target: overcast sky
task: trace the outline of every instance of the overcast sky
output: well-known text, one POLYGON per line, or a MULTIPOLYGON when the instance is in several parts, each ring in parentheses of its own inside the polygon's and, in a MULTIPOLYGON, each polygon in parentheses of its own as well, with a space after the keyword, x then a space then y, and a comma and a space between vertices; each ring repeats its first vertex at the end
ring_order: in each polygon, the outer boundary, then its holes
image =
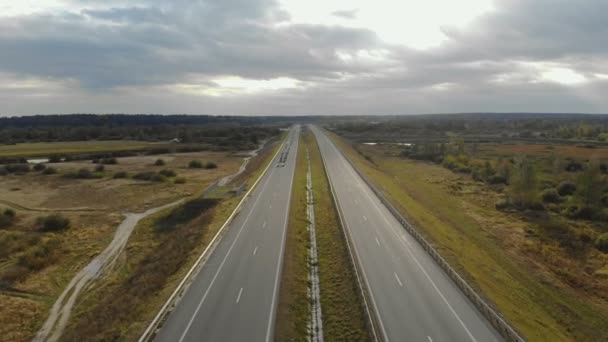
POLYGON ((608 0, 201 0, 0 0, 0 115, 20 115, 40 113, 169 113, 261 115, 351 114, 411 114, 416 113, 509 111, 608 113, 608 0))

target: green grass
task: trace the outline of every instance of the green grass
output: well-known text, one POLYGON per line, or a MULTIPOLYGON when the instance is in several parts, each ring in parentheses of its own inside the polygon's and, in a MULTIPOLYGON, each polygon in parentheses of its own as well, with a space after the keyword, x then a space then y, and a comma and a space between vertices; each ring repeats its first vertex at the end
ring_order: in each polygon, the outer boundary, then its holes
POLYGON ((307 217, 306 189, 307 165, 304 142, 300 139, 290 205, 290 212, 284 257, 279 302, 277 312, 277 320, 275 328, 276 341, 307 341, 307 325, 310 319, 310 309, 308 295, 308 258, 309 236, 307 229, 308 222, 307 217))
POLYGON ((54 155, 59 155, 77 153, 104 152, 135 150, 158 146, 164 146, 167 144, 162 144, 137 141, 118 140, 116 141, 85 141, 63 142, 41 143, 22 143, 14 145, 0 145, 0 157, 36 157, 54 155))
POLYGON ((494 210, 491 203, 487 206, 479 206, 447 191, 441 182, 447 182, 452 186, 460 186, 455 175, 440 166, 387 156, 372 148, 365 148, 365 154, 372 154, 375 165, 365 160, 348 142, 330 133, 332 138, 359 168, 386 194, 388 198, 434 245, 439 251, 480 293, 491 301, 509 321, 531 341, 566 341, 570 340, 591 341, 607 340, 606 313, 599 308, 580 298, 574 293, 557 285, 541 266, 526 261, 526 255, 512 256, 509 250, 519 246, 504 245, 499 234, 520 234, 527 227, 525 223, 494 210))
POLYGON ((368 333, 366 329, 366 321, 355 274, 350 261, 350 257, 330 190, 320 152, 314 136, 310 131, 305 131, 304 140, 309 149, 311 162, 315 210, 320 286, 323 321, 324 337, 326 341, 368 341, 368 333))

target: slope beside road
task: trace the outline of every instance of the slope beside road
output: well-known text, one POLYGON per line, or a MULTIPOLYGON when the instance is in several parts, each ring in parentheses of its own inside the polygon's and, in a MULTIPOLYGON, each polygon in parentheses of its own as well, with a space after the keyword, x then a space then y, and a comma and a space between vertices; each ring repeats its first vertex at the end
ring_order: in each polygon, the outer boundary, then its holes
POLYGON ((282 258, 296 156, 298 148, 299 126, 291 129, 284 146, 272 162, 271 166, 263 176, 258 187, 254 189, 236 217, 226 230, 220 241, 156 336, 155 341, 273 341, 276 306, 282 262, 282 258))
POLYGON ((356 256, 363 274, 364 281, 369 293, 372 308, 378 318, 380 334, 388 341, 500 341, 502 338, 436 263, 407 232, 360 177, 327 136, 319 128, 313 127, 338 203, 344 217, 344 224, 351 238, 356 256))

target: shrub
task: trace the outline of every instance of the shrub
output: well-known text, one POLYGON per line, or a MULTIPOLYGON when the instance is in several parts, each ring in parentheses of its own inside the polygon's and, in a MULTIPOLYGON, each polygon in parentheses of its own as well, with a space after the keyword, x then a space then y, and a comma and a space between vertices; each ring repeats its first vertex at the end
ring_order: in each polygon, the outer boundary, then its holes
POLYGON ((507 183, 507 179, 502 175, 492 175, 488 180, 489 183, 492 184, 505 184, 507 183))
POLYGON ((598 212, 595 208, 587 206, 580 206, 574 205, 570 206, 564 210, 563 214, 570 218, 575 219, 593 220, 597 216, 598 212))
POLYGON ((557 187, 557 192, 558 192, 560 196, 565 196, 574 194, 576 191, 576 186, 574 183, 567 181, 562 181, 557 187))
POLYGON ((113 176, 114 179, 125 178, 128 176, 127 172, 123 171, 118 171, 120 172, 116 172, 113 176))
POLYGON ((579 240, 576 235, 572 228, 562 220, 548 217, 539 223, 540 230, 547 236, 559 242, 561 246, 565 247, 569 247, 573 248, 576 247, 579 240))
POLYGON ((8 217, 13 218, 16 216, 16 212, 12 209, 10 208, 8 208, 4 210, 3 215, 4 216, 8 217))
POLYGON ((162 182, 166 180, 164 176, 153 172, 142 172, 135 174, 133 177, 134 179, 147 181, 162 182))
POLYGON ((186 182, 186 178, 182 177, 177 177, 176 179, 175 177, 174 183, 177 184, 185 184, 186 182))
POLYGON ((550 188, 545 190, 541 193, 541 197, 543 201, 543 202, 550 203, 556 203, 560 202, 561 198, 557 190, 553 188, 550 188))
POLYGON ((42 175, 43 174, 47 175, 54 174, 57 172, 55 168, 51 167, 46 167, 44 171, 42 171, 42 175))
POLYGON ((192 160, 191 162, 190 160, 189 167, 192 168, 202 168, 203 166, 202 162, 197 160, 192 160))
POLYGON ((49 163, 57 163, 61 162, 61 157, 57 155, 53 155, 49 157, 49 163))
POLYGON ((212 162, 208 162, 205 164, 205 168, 208 169, 214 169, 218 167, 216 163, 212 162))
POLYGON ((159 166, 163 166, 165 165, 165 161, 162 159, 157 159, 154 164, 154 165, 159 166))
POLYGON ((113 158, 104 158, 100 160, 100 163, 103 164, 118 164, 118 163, 117 159, 112 157, 113 158))
POLYGON ((5 166, 0 166, 0 176, 3 176, 8 175, 8 171, 5 166))
POLYGON ((41 230, 45 231, 50 232, 64 231, 70 227, 70 223, 69 219, 65 217, 60 214, 51 214, 51 215, 43 217, 38 218, 38 221, 41 226, 41 230))
POLYGON ((7 164, 9 165, 5 165, 5 167, 8 173, 25 173, 30 171, 30 166, 27 164, 7 164))
POLYGON ((597 237, 594 243, 595 247, 599 250, 604 252, 608 252, 608 233, 603 233, 597 237))
POLYGON ((34 170, 37 171, 42 171, 46 169, 46 166, 45 165, 40 163, 41 164, 35 164, 33 167, 34 170))
POLYGON ((95 166, 95 171, 98 172, 103 172, 105 169, 104 165, 100 164, 99 164, 95 166))
POLYGON ((166 177, 175 177, 177 175, 173 170, 169 169, 166 169, 159 171, 159 174, 166 177))
POLYGON ((565 170, 569 172, 574 172, 581 171, 583 168, 583 164, 579 162, 573 160, 569 160, 566 164, 565 166, 565 170))

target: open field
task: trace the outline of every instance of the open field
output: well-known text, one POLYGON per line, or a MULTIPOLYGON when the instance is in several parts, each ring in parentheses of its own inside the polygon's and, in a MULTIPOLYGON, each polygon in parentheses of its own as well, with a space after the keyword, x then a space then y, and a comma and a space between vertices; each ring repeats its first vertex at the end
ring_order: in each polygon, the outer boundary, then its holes
MULTIPOLYGON (((95 165, 88 161, 47 164, 57 170, 57 174, 46 175, 33 171, 20 175, 0 176, 0 209, 13 208, 17 213, 12 225, 0 230, 0 307, 0 340, 21 341, 30 340, 48 314, 48 310, 72 276, 105 248, 112 238, 115 228, 123 219, 123 213, 139 212, 184 198, 197 198, 205 188, 220 178, 237 171, 243 160, 242 155, 228 152, 194 152, 186 153, 118 158, 118 164, 106 166, 91 179, 66 178, 66 173, 83 168, 93 169, 95 165), (58 213, 70 219, 70 228, 62 232, 41 232, 36 218, 58 213), (145 172, 158 172, 167 169, 174 171, 178 176, 169 176, 158 182, 131 179, 132 175, 145 172), (191 160, 216 163, 217 168, 209 169, 187 167, 191 160), (127 172, 127 178, 112 178, 118 172, 127 172), (155 166, 156 159, 163 159, 165 165, 155 166)), ((133 321, 139 329, 173 289, 184 268, 201 249, 237 203, 237 197, 229 197, 210 206, 201 207, 197 215, 186 222, 176 222, 175 230, 159 233, 155 219, 144 220, 134 232, 113 273, 77 304, 70 328, 79 326, 88 313, 101 299, 113 295, 103 290, 124 288, 124 279, 149 285, 155 292, 132 301, 124 300, 122 304, 135 303, 133 311, 146 307, 133 321), (172 262, 154 259, 150 251, 155 249, 173 253, 172 262), (145 264, 156 265, 154 269, 147 269, 145 264), (209 229, 201 230, 199 225, 207 225, 209 229), (177 240, 185 246, 176 247, 177 240), (159 275, 150 274, 159 269, 159 275)), ((271 151, 268 147, 258 157, 254 158, 245 172, 234 183, 250 180, 260 172, 257 168, 268 160, 271 151)), ((116 330, 108 329, 103 334, 115 334, 122 327, 117 324, 116 330)), ((154 215, 157 219, 168 213, 171 209, 154 215)), ((141 330, 128 330, 134 337, 141 330)), ((131 323, 123 315, 124 326, 131 323)), ((230 185, 223 188, 224 192, 230 189, 230 185)), ((108 311, 104 314, 118 316, 108 311)), ((126 291, 130 295, 138 294, 126 291)))
POLYGON ((35 143, 21 143, 13 145, 0 145, 0 158, 5 157, 36 157, 54 155, 60 155, 78 153, 105 152, 114 151, 124 151, 141 150, 146 148, 162 146, 167 146, 167 143, 155 143, 139 141, 121 140, 111 140, 107 141, 85 141, 63 142, 35 143))
MULTIPOLYGON (((122 264, 116 266, 116 271, 100 282, 85 296, 77 307, 75 317, 70 323, 63 338, 67 341, 79 341, 81 336, 94 336, 98 340, 116 339, 125 340, 136 340, 144 330, 197 258, 213 237, 240 200, 240 196, 226 195, 229 186, 224 188, 224 192, 217 191, 203 199, 195 197, 191 201, 177 207, 162 211, 140 222, 127 245, 122 264)), ((267 165, 279 145, 275 142, 264 149, 252 161, 244 173, 239 176, 240 181, 251 185, 259 175, 263 166, 267 165)))
MULTIPOLYGON (((381 189, 402 213, 412 221, 450 263, 483 295, 487 298, 530 340, 556 341, 563 340, 598 341, 607 339, 605 324, 608 317, 607 288, 608 279, 606 272, 608 257, 593 248, 586 248, 581 255, 574 255, 554 241, 544 239, 537 225, 526 217, 526 213, 497 211, 494 206, 504 195, 481 182, 475 181, 468 175, 455 173, 439 165, 399 157, 400 147, 381 145, 373 146, 357 145, 358 152, 345 140, 335 135, 330 135, 366 175, 381 189)), ((479 145, 479 158, 488 158, 504 145, 493 147, 479 145)), ((591 229, 588 222, 570 221, 572 226, 582 230, 591 229)), ((510 153, 500 149, 501 153, 510 153)))

